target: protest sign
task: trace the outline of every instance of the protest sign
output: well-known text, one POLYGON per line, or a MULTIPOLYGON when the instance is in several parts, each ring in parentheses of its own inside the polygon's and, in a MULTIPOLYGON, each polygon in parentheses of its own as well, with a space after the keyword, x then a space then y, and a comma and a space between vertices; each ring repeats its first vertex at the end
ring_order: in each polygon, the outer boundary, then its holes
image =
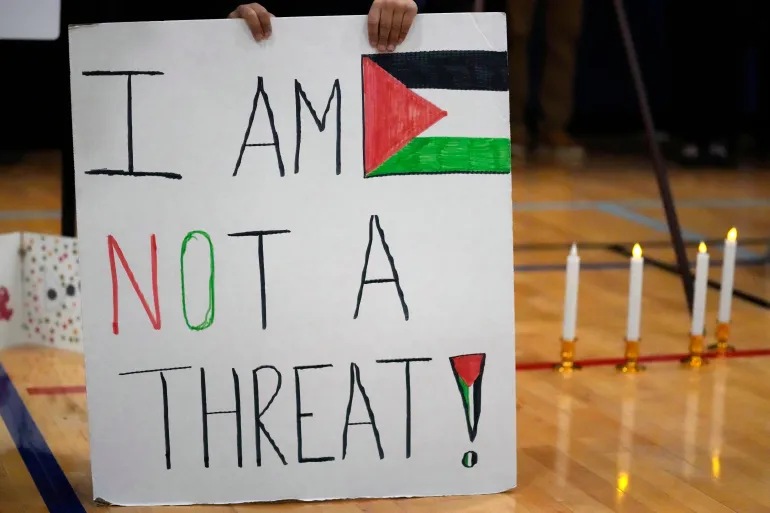
POLYGON ((420 15, 404 44, 394 54, 378 54, 367 43, 365 17, 275 19, 272 38, 256 44, 241 19, 83 26, 70 28, 72 101, 83 322, 94 495, 105 502, 124 505, 175 504, 494 493, 516 485, 514 320, 509 123, 505 18, 500 14, 420 15))

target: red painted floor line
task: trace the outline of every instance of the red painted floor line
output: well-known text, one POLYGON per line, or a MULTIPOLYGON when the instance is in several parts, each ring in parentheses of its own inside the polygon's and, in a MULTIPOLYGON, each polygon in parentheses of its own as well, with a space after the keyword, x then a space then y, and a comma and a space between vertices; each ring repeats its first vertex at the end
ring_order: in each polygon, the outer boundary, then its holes
MULTIPOLYGON (((598 358, 594 359, 589 359, 579 360, 574 362, 584 367, 613 366, 624 362, 623 358, 598 358)), ((640 356, 639 361, 642 363, 650 363, 678 361, 687 356, 686 352, 679 354, 667 354, 640 356)), ((739 350, 727 354, 727 358, 745 358, 770 356, 770 349, 754 349, 752 350, 739 350)), ((552 369, 557 362, 527 362, 517 364, 517 371, 526 371, 545 370, 552 369)), ((708 352, 703 355, 708 358, 715 358, 718 356, 713 352, 708 352)))
POLYGON ((29 395, 55 395, 76 394, 85 393, 86 389, 84 385, 77 385, 75 386, 59 386, 37 387, 28 387, 26 390, 29 395))
MULTIPOLYGON (((85 393, 85 386, 70 386, 28 387, 26 390, 29 395, 60 395, 85 393)), ((643 363, 653 363, 678 361, 686 356, 686 352, 678 354, 667 354, 640 356, 639 361, 643 363)), ((597 358, 576 361, 580 366, 587 367, 613 366, 623 362, 623 358, 597 358)), ((727 354, 727 358, 749 358, 770 356, 770 349, 754 349, 752 350, 739 350, 727 354)), ((516 365, 517 371, 526 371, 549 370, 554 366, 556 362, 523 362, 516 365)), ((704 355, 709 358, 716 358, 716 353, 711 352, 704 355)))

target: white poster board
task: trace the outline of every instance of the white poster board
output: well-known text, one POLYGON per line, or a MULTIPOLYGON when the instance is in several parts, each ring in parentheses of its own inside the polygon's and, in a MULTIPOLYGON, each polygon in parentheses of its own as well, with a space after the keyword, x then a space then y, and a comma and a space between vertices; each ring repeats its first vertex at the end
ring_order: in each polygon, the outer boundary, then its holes
POLYGON ((272 38, 255 44, 242 20, 227 20, 83 26, 70 29, 72 100, 91 454, 95 498, 121 505, 175 504, 494 493, 516 486, 514 331, 510 161, 505 20, 498 14, 421 16, 397 54, 378 57, 367 43, 365 17, 275 19, 272 38))

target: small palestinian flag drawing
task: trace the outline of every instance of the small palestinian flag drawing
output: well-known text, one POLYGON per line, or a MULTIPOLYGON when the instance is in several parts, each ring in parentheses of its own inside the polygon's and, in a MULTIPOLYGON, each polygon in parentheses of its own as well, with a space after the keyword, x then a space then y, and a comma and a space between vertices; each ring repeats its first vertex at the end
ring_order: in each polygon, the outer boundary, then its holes
POLYGON ((364 178, 403 175, 448 174, 509 174, 511 169, 510 130, 507 120, 508 98, 508 76, 507 51, 456 51, 452 50, 363 55, 362 62, 364 152, 364 178), (479 123, 479 111, 489 111, 495 123, 479 123), (497 119, 500 109, 505 111, 505 122, 497 119))
MULTIPOLYGON (((450 362, 455 379, 462 398, 462 402, 465 413, 467 427, 470 441, 474 441, 477 435, 481 409, 481 387, 485 364, 486 353, 450 356, 450 362)), ((473 451, 467 451, 463 457, 463 465, 469 468, 474 466, 478 460, 478 455, 473 451)))

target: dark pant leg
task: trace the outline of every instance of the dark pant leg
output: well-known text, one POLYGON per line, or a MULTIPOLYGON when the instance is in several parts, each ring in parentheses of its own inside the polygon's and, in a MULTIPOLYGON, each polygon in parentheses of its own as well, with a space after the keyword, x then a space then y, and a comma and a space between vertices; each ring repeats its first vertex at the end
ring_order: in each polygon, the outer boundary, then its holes
POLYGON ((680 139, 705 144, 713 140, 734 138, 737 132, 737 112, 736 97, 740 66, 739 59, 740 42, 737 37, 737 13, 736 4, 729 2, 703 2, 699 0, 677 0, 669 3, 667 37, 671 51, 670 55, 674 122, 673 131, 680 139))
POLYGON ((69 48, 67 28, 69 24, 81 21, 81 14, 71 1, 63 0, 62 4, 60 37, 56 44, 57 58, 57 74, 59 86, 56 90, 60 93, 59 104, 60 113, 58 127, 61 155, 61 235, 69 237, 76 237, 76 208, 75 175, 71 108, 70 104, 71 92, 69 70, 69 48))
POLYGON ((473 10, 473 0, 428 0, 422 12, 427 13, 441 13, 464 12, 469 12, 473 10))
POLYGON ((536 4, 535 0, 507 0, 508 59, 509 63, 509 85, 510 117, 513 132, 522 129, 525 124, 525 113, 529 90, 529 72, 528 47, 533 21, 534 12, 536 4))
POLYGON ((546 0, 546 51, 540 97, 540 101, 543 112, 542 130, 547 133, 557 133, 564 132, 572 114, 574 91, 574 81, 576 70, 577 47, 582 25, 582 0, 546 0))
POLYGON ((754 121, 753 131, 756 138, 757 148, 761 154, 766 155, 770 152, 770 2, 766 0, 745 0, 747 7, 744 11, 743 23, 749 30, 748 39, 755 49, 757 76, 756 90, 757 98, 757 109, 754 121))

